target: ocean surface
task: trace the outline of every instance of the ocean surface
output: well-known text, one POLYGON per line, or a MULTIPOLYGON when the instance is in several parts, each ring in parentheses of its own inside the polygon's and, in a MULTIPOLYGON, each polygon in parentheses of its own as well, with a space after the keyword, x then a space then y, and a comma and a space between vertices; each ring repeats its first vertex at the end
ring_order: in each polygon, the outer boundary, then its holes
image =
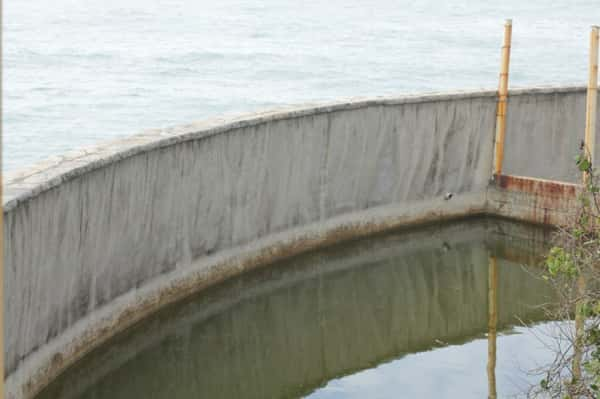
POLYGON ((512 87, 543 84, 586 83, 589 26, 600 23, 600 0, 529 0, 481 1, 361 0, 208 0, 7 0, 3 2, 3 166, 8 172, 75 148, 139 132, 144 129, 169 126, 215 116, 276 107, 285 104, 332 100, 340 97, 371 96, 475 88, 496 88, 504 18, 513 18, 513 46, 510 83, 512 87))

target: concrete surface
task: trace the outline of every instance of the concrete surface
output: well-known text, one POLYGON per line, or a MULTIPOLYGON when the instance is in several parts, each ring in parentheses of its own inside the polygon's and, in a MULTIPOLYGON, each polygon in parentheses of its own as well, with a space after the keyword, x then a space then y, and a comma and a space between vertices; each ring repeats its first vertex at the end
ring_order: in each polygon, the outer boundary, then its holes
MULTIPOLYGON (((513 95, 510 99, 508 104, 504 167, 503 173, 524 176, 529 176, 546 179, 574 182, 580 182, 581 175, 577 170, 574 159, 579 152, 580 143, 584 139, 586 92, 584 88, 578 90, 565 88, 538 92, 519 91, 519 95, 513 95)), ((596 146, 596 160, 600 154, 600 146, 596 146)), ((600 134, 600 124, 596 135, 600 134)))
MULTIPOLYGON (((217 119, 164 130, 156 130, 61 156, 26 170, 5 176, 5 352, 8 398, 28 398, 95 346, 159 308, 204 287, 266 263, 335 242, 400 226, 502 210, 495 196, 488 202, 488 185, 491 171, 495 114, 495 91, 358 100, 257 114, 229 120, 217 119), (447 192, 455 193, 450 201, 442 199, 447 192)), ((511 92, 505 155, 506 172, 543 178, 568 175, 572 162, 572 148, 579 138, 563 138, 560 131, 578 132, 585 94, 580 88, 537 88, 511 92), (531 120, 540 122, 547 128, 532 128, 531 120), (546 166, 545 156, 554 160, 546 166), (557 110, 566 117, 555 117, 557 110)))

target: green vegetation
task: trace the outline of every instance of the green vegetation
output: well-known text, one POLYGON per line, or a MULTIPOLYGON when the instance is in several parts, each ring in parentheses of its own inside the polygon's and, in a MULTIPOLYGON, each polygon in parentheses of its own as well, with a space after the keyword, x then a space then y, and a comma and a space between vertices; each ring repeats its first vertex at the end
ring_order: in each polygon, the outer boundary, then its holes
POLYGON ((568 323, 562 323, 553 337, 555 355, 553 363, 544 368, 544 377, 537 388, 532 391, 532 396, 537 397, 566 398, 596 398, 600 395, 600 274, 597 267, 600 262, 600 214, 599 197, 600 187, 595 178, 590 155, 583 152, 576 159, 578 167, 584 176, 584 182, 579 197, 579 205, 570 216, 569 224, 559 229, 556 234, 554 244, 546 258, 547 273, 545 277, 555 288, 558 295, 558 301, 547 308, 554 320, 573 320, 568 323))

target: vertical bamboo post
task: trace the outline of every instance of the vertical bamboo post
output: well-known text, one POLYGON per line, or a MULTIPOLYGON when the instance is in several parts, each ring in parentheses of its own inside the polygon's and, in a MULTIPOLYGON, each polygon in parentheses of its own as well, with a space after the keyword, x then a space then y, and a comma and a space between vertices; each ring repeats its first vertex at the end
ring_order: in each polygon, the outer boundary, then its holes
POLYGON ((499 176, 502 172, 502 168, 504 155, 504 147, 506 124, 507 101, 508 93, 508 84, 509 72, 510 54, 512 34, 512 19, 506 19, 504 27, 504 39, 502 49, 501 63, 499 81, 498 98, 496 124, 495 147, 495 155, 494 174, 499 176))
MULTIPOLYGON (((598 79, 598 58, 599 34, 600 28, 597 26, 592 26, 590 36, 589 69, 589 75, 587 93, 586 112, 585 135, 584 146, 585 144, 585 155, 591 163, 593 168, 595 164, 594 154, 595 144, 596 123, 597 103, 598 79)), ((588 173, 584 173, 584 185, 588 180, 588 173)))
MULTIPOLYGON (((598 57, 600 28, 597 26, 592 26, 590 36, 589 69, 589 75, 587 92, 585 134, 584 143, 584 155, 590 162, 593 168, 595 165, 594 153, 595 149, 596 120, 597 106, 598 76, 598 57)), ((583 342, 585 318, 582 308, 585 304, 586 281, 583 276, 579 276, 577 283, 578 296, 581 298, 576 304, 575 317, 575 333, 574 352, 572 368, 573 380, 580 380, 582 376, 581 365, 583 354, 583 342)), ((584 185, 588 185, 590 176, 587 171, 583 173, 583 181, 584 185)))
POLYGON ((497 395, 496 390, 496 376, 495 372, 496 366, 496 350, 497 328, 497 259, 493 256, 489 256, 488 275, 488 361, 487 365, 488 387, 488 397, 491 399, 496 399, 497 395))

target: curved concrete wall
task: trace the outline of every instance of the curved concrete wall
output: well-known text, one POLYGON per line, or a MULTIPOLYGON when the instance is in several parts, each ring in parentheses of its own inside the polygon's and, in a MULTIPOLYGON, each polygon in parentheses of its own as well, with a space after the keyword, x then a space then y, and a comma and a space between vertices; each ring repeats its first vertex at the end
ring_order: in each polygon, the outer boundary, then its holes
MULTIPOLYGON (((171 129, 153 131, 55 158, 30 170, 5 177, 5 321, 7 381, 9 397, 29 397, 58 373, 97 344, 158 308, 203 287, 262 264, 332 242, 409 223, 486 212, 486 190, 491 172, 496 99, 494 91, 362 100, 260 114, 232 120, 217 119, 171 129), (456 193, 451 202, 441 199, 446 192, 456 193)), ((585 93, 579 88, 521 90, 511 93, 506 154, 507 172, 538 177, 566 177, 579 141, 577 134, 562 136, 562 132, 582 132, 585 93), (532 127, 533 120, 544 124, 542 128, 532 127), (554 118, 558 110, 565 117, 554 118), (552 164, 541 161, 548 156, 552 164)))

